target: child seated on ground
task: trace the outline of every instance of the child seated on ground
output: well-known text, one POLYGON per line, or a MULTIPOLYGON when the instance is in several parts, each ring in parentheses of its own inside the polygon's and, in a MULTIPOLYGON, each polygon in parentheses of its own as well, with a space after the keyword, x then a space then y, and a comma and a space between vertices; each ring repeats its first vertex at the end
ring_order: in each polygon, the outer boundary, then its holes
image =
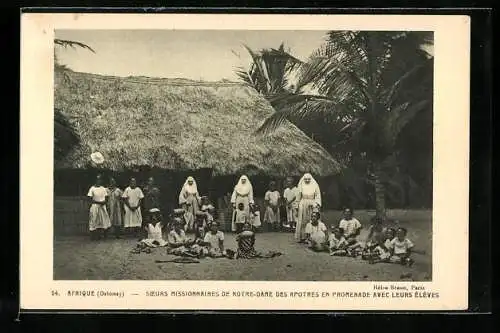
POLYGON ((305 229, 306 239, 309 245, 309 248, 316 252, 323 251, 327 249, 327 237, 326 235, 327 229, 324 223, 320 219, 320 215, 319 211, 315 210, 311 216, 311 221, 306 225, 305 229))
POLYGON ((253 228, 255 232, 259 232, 261 227, 260 211, 260 207, 256 204, 255 204, 250 207, 251 211, 251 220, 253 228))
POLYGON ((224 247, 224 233, 218 230, 218 225, 217 221, 213 221, 211 225, 210 231, 205 234, 204 240, 199 242, 200 245, 208 247, 208 256, 215 258, 224 257, 226 253, 224 247))
POLYGON ((195 216, 194 227, 194 233, 195 239, 203 239, 205 235, 206 231, 206 225, 207 227, 206 220, 206 215, 203 211, 198 211, 195 216))
POLYGON ((395 238, 396 230, 393 228, 387 228, 384 233, 384 237, 381 243, 377 245, 368 253, 365 252, 363 259, 368 260, 371 265, 378 262, 387 262, 390 256, 390 250, 391 244, 390 246, 391 241, 395 238))
POLYGON ((182 220, 179 218, 174 218, 173 224, 173 228, 170 232, 168 236, 168 242, 170 249, 169 253, 174 255, 196 257, 201 257, 207 254, 208 251, 198 244, 200 242, 194 241, 187 237, 183 228, 182 220))
POLYGON ((377 256, 374 252, 377 247, 383 245, 385 241, 385 229, 382 222, 383 222, 382 218, 376 216, 371 219, 371 223, 372 222, 369 228, 369 231, 362 249, 362 259, 368 260, 374 256, 377 256))
POLYGON ((235 258, 245 258, 245 259, 257 257, 258 255, 254 248, 255 240, 255 235, 251 223, 245 222, 242 227, 241 231, 236 237, 236 241, 238 246, 235 258))
POLYGON ((328 241, 329 245, 329 249, 330 255, 335 256, 342 256, 347 255, 347 251, 346 250, 348 245, 346 240, 343 234, 343 229, 341 229, 332 225, 331 230, 328 241))
POLYGON ((393 263, 399 263, 405 265, 412 266, 414 262, 410 256, 414 245, 407 237, 407 229, 401 227, 396 230, 396 237, 388 244, 390 253, 389 261, 393 263))
POLYGON ((356 256, 358 253, 362 245, 357 238, 360 234, 362 227, 361 223, 357 219, 353 217, 353 210, 347 207, 344 211, 344 217, 339 224, 339 228, 343 230, 344 236, 348 244, 347 250, 349 255, 356 256))
MULTIPOLYGON (((140 240, 133 252, 136 253, 140 252, 146 249, 166 246, 168 243, 163 238, 163 224, 161 220, 161 214, 159 209, 154 208, 149 211, 150 213, 150 220, 144 227, 147 233, 147 238, 140 240)), ((151 252, 146 250, 145 252, 151 252)))
POLYGON ((248 217, 245 211, 244 210, 244 205, 243 203, 239 203, 236 210, 235 219, 236 233, 238 234, 242 231, 243 225, 249 221, 248 217))
MULTIPOLYGON (((242 259, 265 258, 272 258, 283 254, 277 251, 257 252, 254 247, 255 243, 255 234, 252 225, 248 222, 243 225, 242 231, 236 236, 236 240, 238 248, 234 256, 235 259, 242 259)), ((227 256, 230 257, 232 251, 227 249, 227 256)))

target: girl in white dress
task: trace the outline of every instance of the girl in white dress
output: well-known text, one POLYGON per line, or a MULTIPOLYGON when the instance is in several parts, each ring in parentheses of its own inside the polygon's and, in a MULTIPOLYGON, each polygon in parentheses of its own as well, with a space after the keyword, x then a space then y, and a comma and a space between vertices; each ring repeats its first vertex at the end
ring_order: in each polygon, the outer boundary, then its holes
POLYGON ((306 173, 299 182, 297 188, 297 194, 296 199, 299 203, 298 208, 297 224, 295 232, 295 239, 302 244, 306 240, 305 229, 306 224, 310 221, 313 210, 321 208, 321 192, 319 186, 310 173, 306 173))
POLYGON ((99 174, 96 179, 96 183, 89 190, 87 195, 91 201, 89 213, 89 230, 91 234, 91 239, 97 239, 100 235, 96 234, 101 232, 105 236, 107 229, 111 227, 111 223, 106 207, 108 196, 108 192, 106 188, 102 184, 102 178, 99 174))
POLYGON ((143 251, 141 250, 146 250, 145 252, 149 252, 145 249, 150 248, 162 247, 168 245, 168 242, 163 239, 163 224, 161 220, 161 215, 160 210, 156 208, 153 208, 149 210, 150 219, 146 225, 145 229, 147 233, 147 238, 143 239, 138 243, 136 248, 131 252, 136 253, 143 251))
POLYGON ((277 191, 275 182, 271 181, 269 186, 269 190, 265 194, 264 199, 266 203, 266 209, 264 217, 264 222, 267 225, 268 231, 279 231, 280 218, 279 203, 281 197, 279 191, 277 191))
POLYGON ((247 176, 244 175, 240 177, 238 182, 234 188, 231 198, 231 202, 233 210, 232 221, 232 231, 235 232, 236 230, 236 225, 235 221, 236 215, 236 209, 239 204, 243 203, 246 216, 250 216, 250 208, 254 203, 253 193, 253 189, 252 185, 247 176))
POLYGON ((122 196, 124 203, 125 216, 124 217, 124 227, 130 230, 131 228, 137 231, 141 229, 142 223, 142 219, 141 206, 140 208, 141 201, 144 197, 142 190, 138 187, 137 187, 135 178, 131 178, 129 187, 126 188, 122 196))

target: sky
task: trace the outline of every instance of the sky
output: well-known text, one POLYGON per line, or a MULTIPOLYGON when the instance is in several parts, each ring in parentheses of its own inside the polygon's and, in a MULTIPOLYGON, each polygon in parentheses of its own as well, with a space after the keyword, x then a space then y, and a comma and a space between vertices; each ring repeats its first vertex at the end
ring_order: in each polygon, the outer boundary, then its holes
POLYGON ((247 67, 252 60, 242 44, 246 44, 253 50, 259 50, 263 48, 277 48, 283 41, 286 48, 296 57, 302 60, 307 60, 308 56, 323 43, 327 31, 289 31, 212 30, 84 30, 57 30, 54 38, 78 41, 88 45, 94 49, 95 53, 79 48, 74 49, 57 47, 56 51, 60 63, 68 66, 74 71, 117 76, 143 76, 173 78, 186 78, 195 80, 216 81, 224 79, 234 81, 239 81, 234 71, 240 66, 247 67))

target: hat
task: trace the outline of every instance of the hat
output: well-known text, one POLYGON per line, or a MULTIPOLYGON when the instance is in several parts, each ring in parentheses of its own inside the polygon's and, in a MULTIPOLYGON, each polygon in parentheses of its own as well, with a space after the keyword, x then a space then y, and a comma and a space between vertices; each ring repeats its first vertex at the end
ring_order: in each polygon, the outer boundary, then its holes
POLYGON ((180 208, 174 209, 174 214, 183 214, 185 212, 184 209, 180 208))
POLYGON ((153 208, 148 211, 151 213, 155 213, 160 212, 160 209, 157 208, 153 208))
POLYGON ((99 152, 93 152, 95 153, 91 153, 90 157, 92 161, 96 164, 102 164, 104 161, 104 156, 99 152))

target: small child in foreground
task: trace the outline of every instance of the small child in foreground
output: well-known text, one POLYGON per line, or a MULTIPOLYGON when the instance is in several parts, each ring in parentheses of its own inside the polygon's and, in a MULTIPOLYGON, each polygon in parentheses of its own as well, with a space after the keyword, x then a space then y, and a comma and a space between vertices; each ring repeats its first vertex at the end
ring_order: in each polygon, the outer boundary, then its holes
POLYGON ((258 253, 256 252, 254 247, 255 243, 255 234, 253 231, 252 225, 247 222, 243 225, 242 230, 236 237, 236 241, 238 246, 235 258, 239 258, 248 259, 257 257, 258 253))
POLYGON ((315 210, 311 216, 311 221, 306 225, 305 230, 306 238, 309 244, 309 248, 316 252, 320 252, 327 249, 327 244, 328 240, 326 235, 327 229, 324 223, 320 219, 320 215, 319 211, 315 210))
POLYGON ((411 258, 411 254, 414 244, 407 237, 407 229, 401 227, 396 230, 396 237, 389 243, 389 247, 390 253, 389 261, 393 263, 398 263, 402 265, 407 265, 411 267, 415 261, 411 258))
POLYGON ((347 255, 347 253, 346 249, 348 245, 346 240, 344 236, 343 235, 343 230, 339 228, 332 225, 331 230, 328 241, 329 243, 329 251, 331 256, 343 256, 347 255))
POLYGON ((368 253, 364 253, 364 258, 362 259, 368 260, 371 265, 378 262, 387 262, 391 254, 390 253, 391 241, 395 238, 396 234, 396 230, 393 228, 387 228, 384 233, 384 237, 380 243, 372 250, 368 253))
POLYGON ((202 246, 206 246, 208 249, 208 256, 214 258, 218 258, 223 257, 227 254, 224 248, 224 233, 218 230, 218 225, 217 221, 212 222, 210 227, 210 231, 205 234, 203 241, 197 242, 202 246))
POLYGON ((136 247, 132 252, 137 253, 144 251, 149 253, 149 248, 162 247, 168 245, 168 242, 163 239, 163 224, 161 220, 161 214, 158 208, 154 208, 150 210, 151 218, 149 222, 144 227, 147 233, 147 238, 143 239, 138 243, 136 247))

